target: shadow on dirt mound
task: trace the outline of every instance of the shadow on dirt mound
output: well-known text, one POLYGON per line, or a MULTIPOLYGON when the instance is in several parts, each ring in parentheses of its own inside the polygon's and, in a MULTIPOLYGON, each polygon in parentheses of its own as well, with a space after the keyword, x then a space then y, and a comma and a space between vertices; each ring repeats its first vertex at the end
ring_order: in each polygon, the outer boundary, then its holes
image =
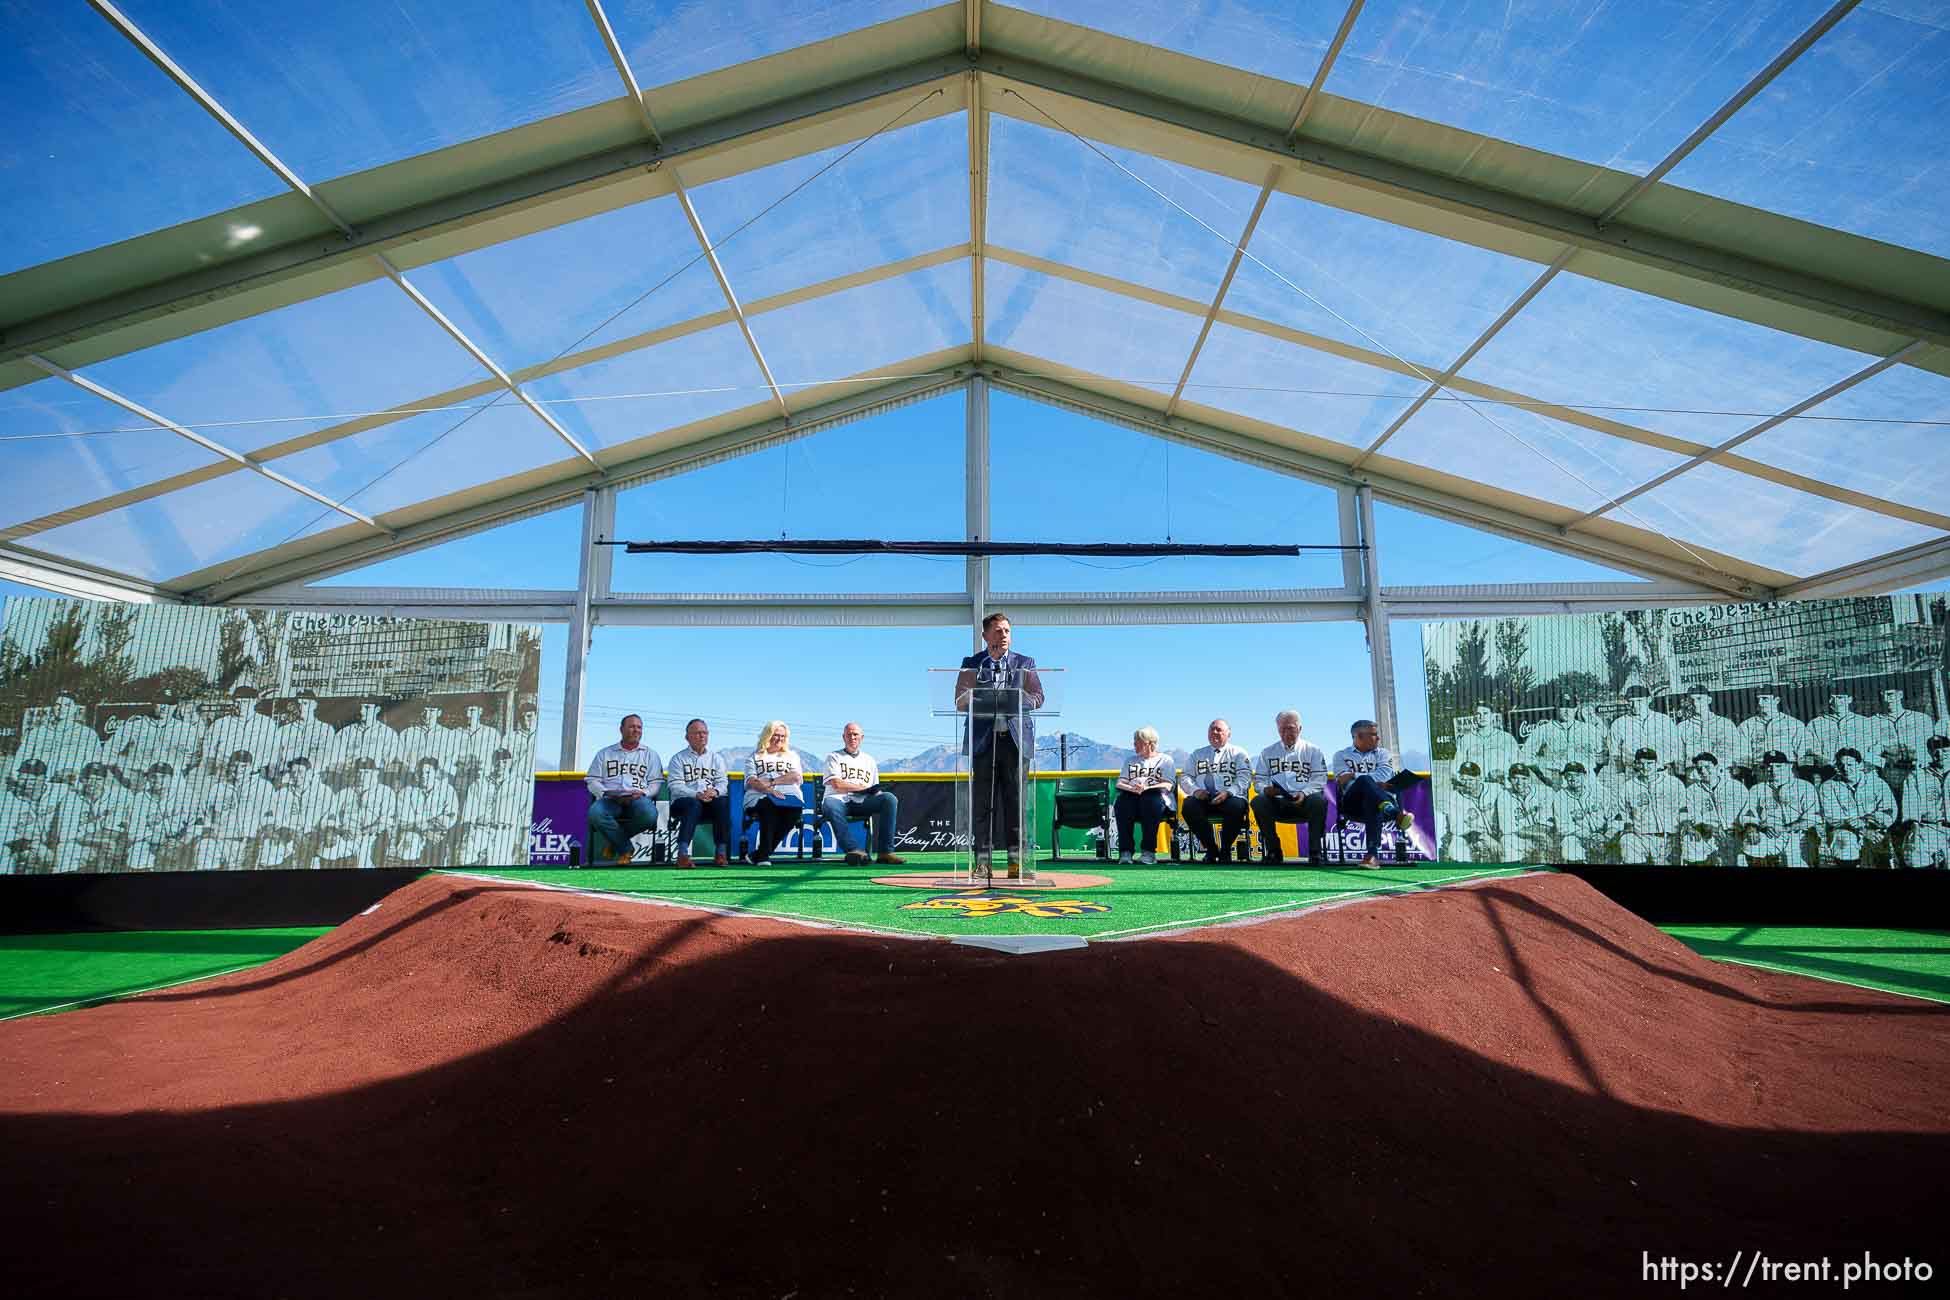
POLYGON ((319 942, 244 976, 90 1011, 8 1025, 0 1036, 0 1178, 9 1215, 0 1262, 14 1294, 348 1295, 857 1294, 1644 1294, 1642 1252, 1720 1261, 1757 1248, 1784 1258, 1924 1250, 1942 1224, 1950 1153, 1950 1009, 1705 962, 1572 879, 1548 876, 1371 903, 1262 925, 1018 960, 934 943, 844 935, 450 879, 422 880, 319 942))

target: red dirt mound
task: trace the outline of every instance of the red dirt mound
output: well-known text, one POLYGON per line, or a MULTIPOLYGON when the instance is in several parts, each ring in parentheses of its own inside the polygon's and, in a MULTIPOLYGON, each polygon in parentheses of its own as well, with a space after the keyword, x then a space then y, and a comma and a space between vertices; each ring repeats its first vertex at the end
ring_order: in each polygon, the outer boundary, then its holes
POLYGON ((1357 905, 1261 925, 1019 959, 927 942, 846 935, 450 878, 424 879, 320 941, 253 972, 97 1009, 0 1025, 0 1271, 11 1294, 833 1295, 1256 1294, 1645 1294, 1643 1252, 1725 1263, 1738 1250, 1796 1259, 1927 1252, 1940 1238, 1950 1154, 1950 1009, 1706 962, 1568 877, 1535 877, 1357 905))

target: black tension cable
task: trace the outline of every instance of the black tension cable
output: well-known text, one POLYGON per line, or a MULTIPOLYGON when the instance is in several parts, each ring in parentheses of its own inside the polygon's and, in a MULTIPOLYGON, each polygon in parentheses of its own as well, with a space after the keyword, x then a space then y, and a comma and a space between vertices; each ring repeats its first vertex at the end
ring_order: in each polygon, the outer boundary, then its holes
POLYGON ((1366 545, 1311 544, 1078 543, 974 541, 898 541, 875 539, 779 539, 743 540, 598 541, 599 545, 624 546, 629 554, 730 554, 745 553, 941 555, 965 557, 1035 555, 1106 557, 1205 556, 1209 557, 1296 556, 1309 551, 1365 551, 1366 545))

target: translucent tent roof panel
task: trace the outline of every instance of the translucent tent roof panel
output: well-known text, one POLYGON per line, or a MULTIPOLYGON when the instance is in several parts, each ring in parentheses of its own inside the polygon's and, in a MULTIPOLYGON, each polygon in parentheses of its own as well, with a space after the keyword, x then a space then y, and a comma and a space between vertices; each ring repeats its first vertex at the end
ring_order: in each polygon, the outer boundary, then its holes
POLYGON ((451 5, 432 0, 339 0, 331 5, 279 7, 274 14, 221 0, 123 0, 123 12, 290 168, 310 183, 342 176, 616 98, 623 88, 594 25, 581 10, 542 0, 490 0, 489 5, 451 5))
POLYGON ((1207 303, 1215 293, 1258 194, 1250 185, 1111 146, 1084 143, 1062 131, 998 115, 991 118, 986 239, 993 244, 1207 303))
POLYGON ((578 506, 555 510, 408 553, 341 574, 318 578, 311 586, 379 586, 573 589, 578 579, 582 511, 578 506))
POLYGON ((496 363, 510 370, 551 360, 567 351, 597 347, 622 338, 726 309, 725 301, 674 195, 597 215, 412 270, 408 279, 496 363))
MULTIPOLYGON (((1339 544, 1337 502, 1333 490, 1006 393, 991 395, 991 473, 1010 490, 993 494, 991 532, 1001 540, 1104 541, 1172 541, 1194 543, 1339 544)), ((1140 560, 1045 556, 997 557, 991 561, 990 590, 1103 592, 1149 590, 1217 591, 1342 585, 1341 554, 1321 551, 1296 557, 1162 557, 1140 560)))
POLYGON ((604 7, 636 78, 645 89, 665 85, 878 24, 937 5, 926 0, 733 0, 719 5, 690 0, 607 0, 604 7))
MULTIPOLYGON (((1641 580, 1639 575, 1598 565, 1581 559, 1379 501, 1374 506, 1376 533, 1380 543, 1378 559, 1382 585, 1442 585, 1466 583, 1607 582, 1641 580)), ((1403 633, 1396 632, 1396 644, 1401 646, 1403 633)), ((1398 676, 1400 684, 1410 679, 1398 676)))
POLYGON ((0 154, 0 275, 85 251, 283 192, 284 186, 103 19, 83 5, 25 4, 7 6, 0 49, 0 112, 12 144, 0 154))
MULTIPOLYGON (((617 536, 632 539, 692 540, 758 536, 853 537, 864 531, 886 538, 955 540, 963 535, 965 411, 963 394, 953 392, 813 433, 789 443, 626 490, 617 497, 617 536)), ((837 592, 944 593, 964 590, 965 562, 957 557, 618 554, 611 583, 616 591, 780 593, 837 592)))
POLYGON ((1384 455, 1583 512, 1602 506, 1618 494, 1683 462, 1679 455, 1505 405, 1458 400, 1453 392, 1447 392, 1424 405, 1380 450, 1384 455))
POLYGON ((0 394, 0 448, 4 448, 4 474, 0 474, 0 527, 8 527, 217 462, 219 458, 175 433, 149 423, 65 381, 51 378, 0 394))
POLYGON ((350 523, 309 498, 254 473, 238 472, 37 535, 33 548, 148 580, 161 581, 281 544, 303 533, 324 513, 350 523))
POLYGON ((1541 268, 1532 263, 1280 193, 1272 194, 1226 299, 1226 309, 1374 350, 1389 352, 1439 374, 1534 281, 1541 268))
POLYGON ((249 451, 333 424, 488 378, 468 354, 390 281, 380 279, 88 366, 83 374, 113 391, 236 450, 249 451))
POLYGON ((972 287, 969 263, 965 259, 852 289, 753 317, 750 325, 777 383, 788 393, 832 381, 868 374, 876 368, 917 356, 967 345, 972 337, 970 302, 972 287))
MULTIPOLYGON (((510 395, 483 397, 465 407, 418 415, 276 460, 271 468, 371 516, 567 459, 580 460, 559 436, 510 395)), ((347 520, 334 511, 310 532, 337 527, 347 520)))
POLYGON ((1461 375, 1519 392, 1532 399, 1585 409, 1591 414, 1705 444, 1718 443, 1824 389, 1870 362, 1861 354, 1567 273, 1559 275, 1464 368, 1461 375))
POLYGON ((1185 390, 1184 400, 1235 413, 1314 436, 1360 447, 1366 447, 1402 414, 1427 385, 1421 378, 1372 366, 1221 323, 1215 323, 1185 390))
POLYGON ((746 302, 969 240, 965 114, 956 114, 894 129, 874 138, 827 150, 698 187, 691 194, 698 216, 739 299, 746 302))
POLYGON ((1663 532, 1696 546, 1705 546, 1754 563, 1798 575, 1808 576, 1946 535, 1925 526, 1868 512, 1706 463, 1645 494, 1604 517, 1644 527, 1647 520, 1663 532))
POLYGON ((1671 184, 1940 256, 1950 256, 1950 216, 1942 197, 1950 187, 1950 164, 1943 149, 1944 123, 1950 111, 1950 8, 1934 0, 1871 0, 1852 11, 1666 178, 1671 184))
POLYGON ((523 386, 573 436, 590 448, 610 447, 745 406, 770 401, 770 392, 745 340, 735 325, 723 325, 529 383, 523 386))
POLYGON ((1647 5, 1617 5, 1608 0, 1456 0, 1434 7, 1423 0, 1369 0, 1324 87, 1330 93, 1561 156, 1641 175, 1645 174, 1828 8, 1827 0, 1768 0, 1738 5, 1659 0, 1647 5))
POLYGON ((1223 0, 1191 6, 1178 0, 1026 0, 1011 7, 1179 52, 1301 86, 1310 84, 1346 10, 1346 0, 1223 0))
POLYGON ((1943 510, 1950 501, 1950 379, 1899 364, 1831 398, 1802 417, 1788 421, 1741 445, 1737 453, 1763 463, 1913 506, 1943 510))
POLYGON ((1199 319, 1188 314, 990 259, 985 261, 986 339, 996 345, 1113 380, 1170 394, 1198 333, 1199 319))

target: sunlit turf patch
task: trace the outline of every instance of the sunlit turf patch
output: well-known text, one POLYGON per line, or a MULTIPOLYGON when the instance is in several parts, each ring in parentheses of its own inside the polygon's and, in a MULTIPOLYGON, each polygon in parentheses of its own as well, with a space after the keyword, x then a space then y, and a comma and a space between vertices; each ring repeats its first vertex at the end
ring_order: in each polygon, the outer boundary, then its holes
POLYGON ((248 968, 272 960, 329 931, 331 927, 288 927, 238 930, 73 933, 45 935, 0 935, 0 1019, 97 1004, 139 992, 248 968))

